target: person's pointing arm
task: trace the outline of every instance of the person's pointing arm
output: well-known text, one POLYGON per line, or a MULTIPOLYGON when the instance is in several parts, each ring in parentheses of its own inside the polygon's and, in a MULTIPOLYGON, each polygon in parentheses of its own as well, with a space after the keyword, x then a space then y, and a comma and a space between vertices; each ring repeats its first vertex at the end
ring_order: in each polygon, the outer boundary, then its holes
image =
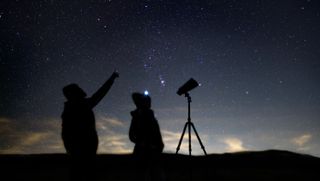
POLYGON ((113 73, 107 81, 89 98, 89 103, 91 108, 95 107, 102 99, 107 93, 110 89, 114 81, 118 76, 119 78, 119 76, 118 72, 113 72, 113 73))

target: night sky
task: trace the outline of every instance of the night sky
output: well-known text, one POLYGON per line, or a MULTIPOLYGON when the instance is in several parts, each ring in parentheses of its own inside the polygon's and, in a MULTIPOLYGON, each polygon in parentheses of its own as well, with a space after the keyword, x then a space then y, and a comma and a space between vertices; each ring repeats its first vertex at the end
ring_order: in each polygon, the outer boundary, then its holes
MULTIPOLYGON (((159 122, 165 145, 165 152, 174 153, 187 117, 187 99, 176 94, 177 89, 192 77, 202 85, 190 91, 192 99, 191 108, 191 117, 208 153, 219 153, 252 150, 280 149, 320 156, 320 2, 316 0, 196 0, 177 1, 163 0, 146 0, 142 1, 106 0, 61 1, 49 0, 35 1, 1 0, 0 8, 0 154, 15 153, 27 154, 32 153, 64 153, 61 137, 61 115, 65 99, 62 93, 62 88, 69 83, 76 83, 86 91, 90 97, 116 69, 121 74, 107 95, 95 109, 96 123, 100 141, 98 153, 130 153, 134 145, 129 141, 128 132, 131 119, 130 112, 135 109, 130 93, 148 90, 152 99, 152 107, 159 122)), ((194 154, 199 155, 203 154, 198 142, 195 138, 192 143, 194 154)), ((183 142, 180 153, 188 153, 187 142, 183 142)))

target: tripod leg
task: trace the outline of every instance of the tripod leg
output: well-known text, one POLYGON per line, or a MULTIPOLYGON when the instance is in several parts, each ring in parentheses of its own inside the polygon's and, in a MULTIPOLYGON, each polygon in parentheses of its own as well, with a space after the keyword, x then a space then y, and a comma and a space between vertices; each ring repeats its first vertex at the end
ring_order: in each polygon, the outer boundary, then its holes
MULTIPOLYGON (((191 144, 191 126, 192 125, 188 124, 188 132, 189 136, 188 134, 189 138, 189 156, 191 156, 192 149, 191 144)), ((188 123, 189 123, 189 122, 188 121, 188 123)))
POLYGON ((197 132, 193 123, 192 122, 190 123, 196 135, 201 147, 204 152, 205 155, 207 155, 204 145, 203 145, 201 140, 197 132))
POLYGON ((188 124, 186 123, 183 130, 181 137, 179 141, 179 143, 176 149, 176 155, 180 149, 181 144, 186 130, 188 124))

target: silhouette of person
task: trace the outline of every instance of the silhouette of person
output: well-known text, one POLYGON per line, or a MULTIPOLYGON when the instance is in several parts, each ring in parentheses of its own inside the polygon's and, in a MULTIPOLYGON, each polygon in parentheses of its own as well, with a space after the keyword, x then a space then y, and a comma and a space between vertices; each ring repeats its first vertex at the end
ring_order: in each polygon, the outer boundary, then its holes
MULTIPOLYGON (((100 102, 110 89, 114 81, 120 75, 115 71, 106 82, 89 98, 85 97, 88 95, 76 84, 69 84, 63 88, 63 93, 67 100, 64 105, 64 110, 62 114, 62 137, 65 148, 68 154, 71 156, 72 160, 73 167, 75 174, 81 175, 81 173, 75 173, 81 171, 83 162, 93 161, 95 158, 98 146, 98 138, 95 123, 94 111, 93 113, 92 109, 100 102)), ((82 180, 86 180, 87 179, 79 178, 82 180)), ((76 176, 72 176, 77 180, 76 176)))
POLYGON ((163 180, 163 173, 161 170, 160 156, 163 150, 164 146, 159 126, 157 121, 151 108, 151 98, 147 95, 139 93, 133 93, 132 96, 133 101, 136 106, 135 110, 131 112, 132 119, 129 131, 129 138, 135 145, 134 149, 133 154, 136 159, 137 163, 137 169, 139 169, 136 176, 136 180, 163 180))

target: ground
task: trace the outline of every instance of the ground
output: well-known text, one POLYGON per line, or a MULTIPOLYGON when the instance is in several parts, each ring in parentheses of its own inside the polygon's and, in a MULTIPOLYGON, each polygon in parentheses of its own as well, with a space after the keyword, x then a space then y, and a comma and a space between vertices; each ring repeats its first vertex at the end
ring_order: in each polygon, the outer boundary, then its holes
MULTIPOLYGON (((318 173, 320 170, 320 158, 284 151, 270 150, 259 152, 247 152, 227 154, 213 154, 206 156, 194 156, 190 157, 186 155, 162 154, 160 168, 152 169, 149 167, 153 172, 157 180, 178 181, 183 180, 207 181, 216 180, 257 180, 261 181, 278 180, 320 180, 320 176, 318 173)), ((39 154, 37 155, 0 155, 1 178, 7 178, 2 180, 31 180, 36 181, 40 180, 53 181, 67 181, 69 170, 69 157, 64 154, 39 154)), ((151 175, 141 173, 141 169, 132 155, 106 155, 98 155, 94 175, 98 181, 131 181, 138 177, 143 181, 142 177, 155 180, 151 175)), ((155 166, 155 161, 150 164, 155 166)), ((92 168, 92 166, 86 165, 92 168)))

